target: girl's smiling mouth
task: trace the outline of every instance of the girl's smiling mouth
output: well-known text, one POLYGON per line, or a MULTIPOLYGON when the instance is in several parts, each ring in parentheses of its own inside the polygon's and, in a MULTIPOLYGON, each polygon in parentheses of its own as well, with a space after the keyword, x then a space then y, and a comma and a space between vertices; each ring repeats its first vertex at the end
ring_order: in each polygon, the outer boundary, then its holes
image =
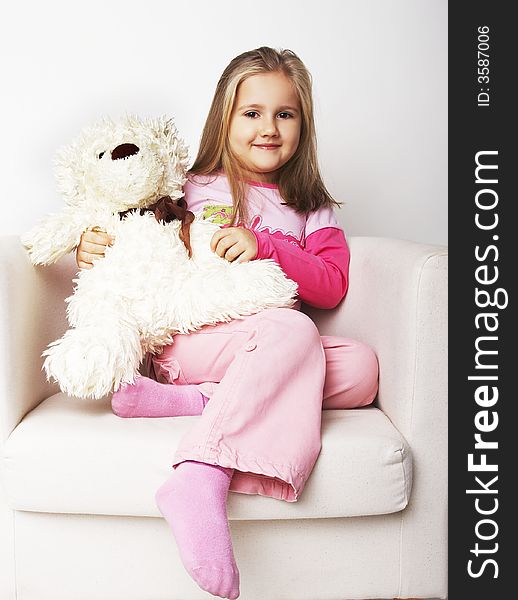
POLYGON ((280 144, 253 144, 253 146, 260 149, 269 150, 274 150, 278 148, 280 148, 280 144))

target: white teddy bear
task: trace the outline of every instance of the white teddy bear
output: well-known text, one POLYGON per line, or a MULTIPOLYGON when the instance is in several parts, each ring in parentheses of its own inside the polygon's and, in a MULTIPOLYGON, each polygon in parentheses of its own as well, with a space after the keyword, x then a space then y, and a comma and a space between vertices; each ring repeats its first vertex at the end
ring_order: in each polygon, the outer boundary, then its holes
POLYGON ((71 328, 44 351, 46 376, 55 379, 63 392, 80 397, 100 398, 118 389, 121 383, 133 382, 145 352, 156 352, 171 342, 174 334, 191 332, 207 325, 228 321, 272 307, 291 307, 295 302, 297 287, 274 261, 229 262, 210 251, 210 241, 218 225, 194 216, 185 210, 182 198, 188 160, 187 150, 172 121, 164 117, 150 120, 130 116, 118 121, 107 119, 85 130, 77 140, 57 155, 56 178, 66 205, 61 213, 49 216, 21 238, 34 265, 48 265, 75 248, 87 226, 99 226, 117 240, 93 269, 79 271, 73 295, 68 300, 67 314, 71 328), (159 217, 164 206, 164 196, 183 219, 165 223, 147 208, 153 205, 159 217))

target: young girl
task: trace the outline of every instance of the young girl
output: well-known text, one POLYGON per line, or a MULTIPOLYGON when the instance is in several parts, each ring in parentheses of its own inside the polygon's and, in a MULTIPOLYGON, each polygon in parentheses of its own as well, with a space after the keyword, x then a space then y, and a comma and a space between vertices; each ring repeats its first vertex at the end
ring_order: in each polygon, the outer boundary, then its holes
MULTIPOLYGON (((201 588, 219 597, 233 599, 239 597, 239 573, 234 558, 226 510, 227 491, 260 494, 292 502, 298 500, 320 451, 321 408, 353 408, 371 403, 377 391, 377 361, 371 349, 353 340, 319 335, 310 318, 295 309, 270 309, 246 318, 175 337, 173 344, 148 360, 152 378, 139 377, 133 385, 125 385, 112 396, 113 412, 122 417, 146 417, 202 415, 176 449, 173 473, 156 494, 157 505, 171 527, 186 569, 201 588)), ((321 308, 333 308, 344 298, 348 285, 349 253, 344 234, 332 209, 336 204, 324 186, 318 169, 310 74, 294 52, 263 47, 241 54, 231 61, 220 78, 202 136, 199 152, 185 186, 185 197, 190 210, 223 225, 210 242, 212 250, 228 261, 244 261, 267 258, 275 260, 298 285, 300 301, 321 308)), ((77 261, 80 268, 90 268, 111 241, 103 232, 86 231, 77 250, 77 261)))

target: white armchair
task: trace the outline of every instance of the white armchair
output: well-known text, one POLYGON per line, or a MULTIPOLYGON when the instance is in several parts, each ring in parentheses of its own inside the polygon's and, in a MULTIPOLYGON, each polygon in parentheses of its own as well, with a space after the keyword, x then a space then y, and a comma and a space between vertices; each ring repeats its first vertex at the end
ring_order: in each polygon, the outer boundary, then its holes
MULTIPOLYGON (((380 363, 380 389, 375 406, 345 411, 330 410, 323 413, 322 451, 300 501, 294 504, 257 496, 229 494, 229 512, 236 556, 242 577, 241 596, 244 600, 325 600, 447 597, 447 248, 391 239, 354 237, 349 239, 351 250, 351 283, 347 299, 334 311, 307 310, 323 334, 343 335, 361 340, 374 347, 380 363)), ((16 236, 0 237, 0 599, 7 600, 194 600, 210 597, 196 586, 182 567, 173 538, 154 504, 154 492, 167 476, 175 445, 195 417, 163 419, 120 419, 111 413, 109 400, 83 401, 66 397, 45 381, 40 354, 49 342, 60 336, 66 327, 64 298, 71 293, 75 264, 72 256, 52 267, 33 268, 16 236)))

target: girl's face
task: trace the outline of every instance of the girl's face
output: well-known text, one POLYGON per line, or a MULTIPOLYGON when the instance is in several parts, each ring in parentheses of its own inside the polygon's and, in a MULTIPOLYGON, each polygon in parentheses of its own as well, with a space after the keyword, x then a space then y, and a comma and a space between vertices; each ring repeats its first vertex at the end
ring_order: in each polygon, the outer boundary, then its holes
POLYGON ((251 180, 269 183, 274 183, 277 178, 277 172, 294 154, 299 143, 301 124, 301 111, 298 96, 291 82, 283 73, 275 72, 250 76, 239 85, 230 120, 229 140, 232 151, 237 155, 251 180))

